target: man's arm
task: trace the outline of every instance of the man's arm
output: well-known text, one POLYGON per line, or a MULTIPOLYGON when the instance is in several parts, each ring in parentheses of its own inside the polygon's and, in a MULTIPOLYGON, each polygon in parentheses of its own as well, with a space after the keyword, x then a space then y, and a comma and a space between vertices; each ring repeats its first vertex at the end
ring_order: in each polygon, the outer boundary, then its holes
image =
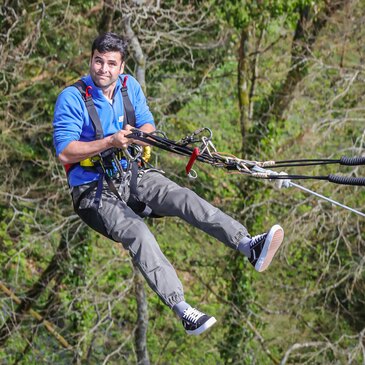
POLYGON ((87 142, 78 141, 74 141, 70 142, 64 150, 58 155, 59 161, 63 164, 70 164, 79 162, 89 157, 96 155, 101 152, 110 148, 113 147, 112 142, 112 136, 108 136, 108 137, 98 140, 87 142))
MULTIPOLYGON (((127 148, 129 144, 134 143, 141 145, 148 145, 143 142, 126 138, 126 135, 130 134, 130 130, 134 128, 129 125, 128 124, 125 130, 121 130, 112 135, 99 140, 91 141, 90 142, 74 141, 70 142, 64 150, 59 154, 58 158, 62 164, 69 164, 76 163, 83 160, 87 158, 98 154, 108 149, 113 147, 120 148, 127 148)), ((155 128, 151 123, 146 123, 138 129, 144 132, 149 133, 154 132, 155 128)))

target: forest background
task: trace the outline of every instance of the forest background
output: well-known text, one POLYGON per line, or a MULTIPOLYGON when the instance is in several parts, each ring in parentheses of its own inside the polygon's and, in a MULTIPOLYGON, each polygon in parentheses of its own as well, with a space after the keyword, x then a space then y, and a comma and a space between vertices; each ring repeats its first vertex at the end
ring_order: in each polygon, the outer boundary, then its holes
MULTIPOLYGON (((296 189, 275 189, 274 184, 260 182, 197 163, 198 179, 189 181, 184 174, 186 159, 154 149, 152 162, 179 183, 192 189, 247 226, 252 234, 260 233, 278 221, 287 232, 283 246, 269 270, 261 274, 256 273, 247 261, 215 240, 175 218, 164 218, 147 221, 163 250, 175 266, 184 284, 187 300, 217 318, 218 323, 210 332, 198 337, 187 337, 180 323, 144 283, 122 246, 94 233, 81 222, 72 210, 65 174, 55 155, 52 143, 52 120, 55 101, 59 92, 88 72, 91 42, 98 33, 109 30, 127 35, 131 41, 127 70, 139 80, 145 90, 158 127, 172 139, 179 139, 203 126, 213 130, 213 141, 219 151, 254 160, 281 160, 293 158, 334 158, 364 155, 365 2, 360 0, 180 1, 43 0, 37 1, 5 0, 0 7, 0 158, 2 163, 0 190, 0 364, 317 364, 365 364, 365 249, 364 218, 296 189)), ((302 185, 365 212, 365 189, 308 180, 302 185)), ((339 171, 333 167, 296 168, 295 172, 324 175, 339 171)), ((341 168, 341 173, 350 176, 363 176, 363 168, 341 168)))

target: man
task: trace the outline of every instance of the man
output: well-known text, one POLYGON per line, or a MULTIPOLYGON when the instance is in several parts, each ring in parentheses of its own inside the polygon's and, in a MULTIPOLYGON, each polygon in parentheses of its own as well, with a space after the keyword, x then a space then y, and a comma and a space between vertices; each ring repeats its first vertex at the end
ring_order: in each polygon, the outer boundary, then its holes
MULTIPOLYGON (((128 251, 149 285, 161 299, 168 306, 180 317, 187 333, 197 335, 205 331, 215 323, 216 319, 190 306, 185 300, 182 285, 174 269, 161 251, 154 237, 142 219, 129 205, 132 185, 126 158, 119 156, 109 161, 111 148, 125 150, 133 143, 141 143, 125 137, 130 133, 131 126, 126 124, 128 104, 133 106, 135 121, 134 127, 148 133, 155 131, 154 121, 140 86, 133 77, 123 74, 126 55, 126 42, 116 34, 106 33, 96 38, 93 42, 90 63, 90 73, 82 79, 87 98, 83 98, 83 91, 75 87, 69 87, 63 90, 57 100, 54 116, 54 142, 57 155, 63 165, 73 165, 68 171, 68 179, 76 212, 90 227, 123 245, 128 251), (122 94, 121 90, 123 86, 127 87, 128 101, 122 94), (97 114, 99 122, 95 123, 93 114, 97 114), (87 105, 90 101, 94 105, 91 109, 87 105)), ((221 241, 230 248, 239 251, 248 258, 257 271, 263 271, 269 266, 274 255, 282 242, 284 234, 283 230, 279 225, 275 225, 266 233, 251 238, 245 227, 186 188, 182 188, 154 169, 139 169, 135 195, 140 203, 146 203, 155 214, 162 216, 177 216, 221 241)))

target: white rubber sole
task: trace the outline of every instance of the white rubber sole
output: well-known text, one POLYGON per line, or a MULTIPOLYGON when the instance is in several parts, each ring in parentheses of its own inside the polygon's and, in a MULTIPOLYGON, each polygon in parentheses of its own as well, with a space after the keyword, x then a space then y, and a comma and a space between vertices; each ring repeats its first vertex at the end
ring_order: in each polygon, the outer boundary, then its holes
POLYGON ((212 326, 217 322, 215 318, 213 317, 212 317, 201 326, 195 330, 193 331, 186 330, 187 334, 190 335, 199 335, 204 332, 212 326))
POLYGON ((255 265, 255 269, 259 272, 261 272, 267 269, 280 246, 283 240, 284 236, 284 231, 280 225, 274 225, 270 230, 267 236, 261 253, 255 265))

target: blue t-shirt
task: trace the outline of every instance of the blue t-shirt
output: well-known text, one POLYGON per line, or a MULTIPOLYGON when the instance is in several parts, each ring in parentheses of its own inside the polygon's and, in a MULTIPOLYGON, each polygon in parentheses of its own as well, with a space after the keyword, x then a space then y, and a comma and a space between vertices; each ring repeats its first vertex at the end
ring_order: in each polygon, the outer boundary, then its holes
MULTIPOLYGON (((65 149, 70 142, 75 141, 81 141, 85 142, 95 140, 95 131, 90 118, 84 101, 80 93, 76 87, 67 87, 62 91, 58 97, 55 108, 53 124, 54 131, 53 138, 57 156, 65 149)), ((120 78, 118 79, 115 90, 112 105, 104 96, 101 89, 95 86, 90 74, 82 78, 86 85, 92 87, 90 91, 102 125, 104 137, 114 134, 119 130, 123 129, 124 115, 124 111, 123 100, 121 90, 122 84, 120 78)), ((128 74, 127 85, 128 95, 134 108, 136 119, 135 127, 139 128, 143 125, 148 123, 154 125, 154 120, 147 104, 146 99, 140 86, 136 79, 128 74)), ((68 179, 70 186, 77 186, 97 180, 99 177, 99 173, 92 171, 87 171, 78 165, 72 169, 69 173, 68 179)), ((122 80, 126 75, 121 75, 122 80)))

